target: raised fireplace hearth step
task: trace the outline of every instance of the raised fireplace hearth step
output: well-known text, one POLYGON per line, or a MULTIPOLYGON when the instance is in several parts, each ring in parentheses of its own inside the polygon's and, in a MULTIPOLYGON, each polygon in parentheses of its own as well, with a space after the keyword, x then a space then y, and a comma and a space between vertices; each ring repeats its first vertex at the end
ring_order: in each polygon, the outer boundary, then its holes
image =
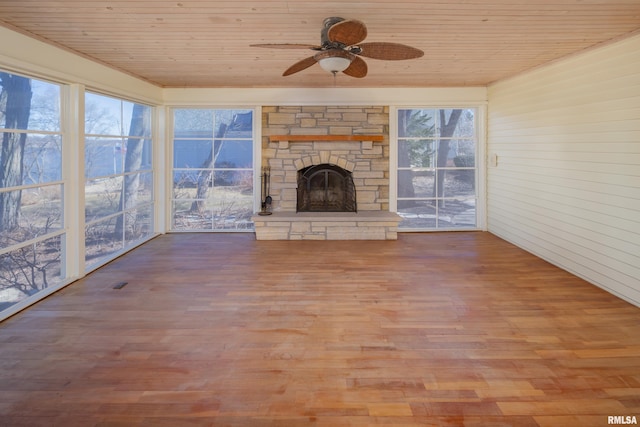
POLYGON ((397 240, 397 228, 401 218, 398 214, 386 211, 362 211, 357 213, 351 212, 276 212, 267 216, 255 215, 251 218, 255 226, 256 240, 397 240))

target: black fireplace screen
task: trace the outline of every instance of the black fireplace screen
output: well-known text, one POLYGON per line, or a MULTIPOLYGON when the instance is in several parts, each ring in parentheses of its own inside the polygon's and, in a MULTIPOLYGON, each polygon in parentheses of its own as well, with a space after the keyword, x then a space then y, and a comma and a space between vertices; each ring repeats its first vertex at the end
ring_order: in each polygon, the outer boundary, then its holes
POLYGON ((321 164, 302 169, 298 171, 297 205, 297 212, 357 212, 356 197, 356 191, 351 172, 348 171, 336 165, 328 164, 321 164))

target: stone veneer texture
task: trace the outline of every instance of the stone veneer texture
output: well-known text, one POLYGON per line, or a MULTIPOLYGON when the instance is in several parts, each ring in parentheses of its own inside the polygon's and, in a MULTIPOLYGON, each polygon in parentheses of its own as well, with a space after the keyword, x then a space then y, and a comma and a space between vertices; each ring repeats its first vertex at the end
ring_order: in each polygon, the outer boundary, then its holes
POLYGON ((292 212, 296 210, 297 171, 303 167, 324 163, 334 163, 352 172, 357 194, 358 211, 388 211, 389 205, 389 111, 387 106, 264 106, 262 110, 262 165, 271 167, 270 194, 273 200, 272 211, 292 212), (295 142, 287 144, 270 141, 269 135, 383 135, 383 142, 327 141, 295 142))

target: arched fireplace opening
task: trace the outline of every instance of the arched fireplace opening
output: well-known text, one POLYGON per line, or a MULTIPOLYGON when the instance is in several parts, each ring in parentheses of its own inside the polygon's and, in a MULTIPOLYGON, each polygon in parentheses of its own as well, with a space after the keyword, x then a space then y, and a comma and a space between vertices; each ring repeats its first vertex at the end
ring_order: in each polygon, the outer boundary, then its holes
POLYGON ((298 171, 297 206, 297 212, 357 212, 356 195, 356 191, 351 172, 332 164, 321 164, 307 167, 298 171))

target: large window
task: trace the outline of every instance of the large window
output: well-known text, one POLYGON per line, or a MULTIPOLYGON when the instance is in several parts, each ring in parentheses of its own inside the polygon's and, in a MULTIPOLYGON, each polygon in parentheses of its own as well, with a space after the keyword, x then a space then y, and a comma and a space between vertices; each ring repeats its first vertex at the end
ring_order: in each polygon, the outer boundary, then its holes
POLYGON ((65 236, 63 217, 62 138, 60 108, 61 90, 60 86, 42 81, 0 71, 0 137, 1 141, 0 160, 0 312, 22 301, 37 299, 37 294, 62 283, 65 277, 63 243, 65 236))
POLYGON ((219 109, 175 109, 173 117, 173 162, 172 231, 229 231, 234 230, 245 231, 254 229, 250 218, 254 211, 253 181, 254 177, 254 141, 253 110, 219 109))
POLYGON ((120 253, 149 238, 153 233, 153 176, 151 160, 151 107, 146 105, 109 97, 93 93, 86 93, 85 101, 85 258, 87 270, 112 259, 120 253))
POLYGON ((397 109, 397 213, 403 218, 399 226, 401 230, 477 229, 476 159, 477 154, 476 109, 397 109))

